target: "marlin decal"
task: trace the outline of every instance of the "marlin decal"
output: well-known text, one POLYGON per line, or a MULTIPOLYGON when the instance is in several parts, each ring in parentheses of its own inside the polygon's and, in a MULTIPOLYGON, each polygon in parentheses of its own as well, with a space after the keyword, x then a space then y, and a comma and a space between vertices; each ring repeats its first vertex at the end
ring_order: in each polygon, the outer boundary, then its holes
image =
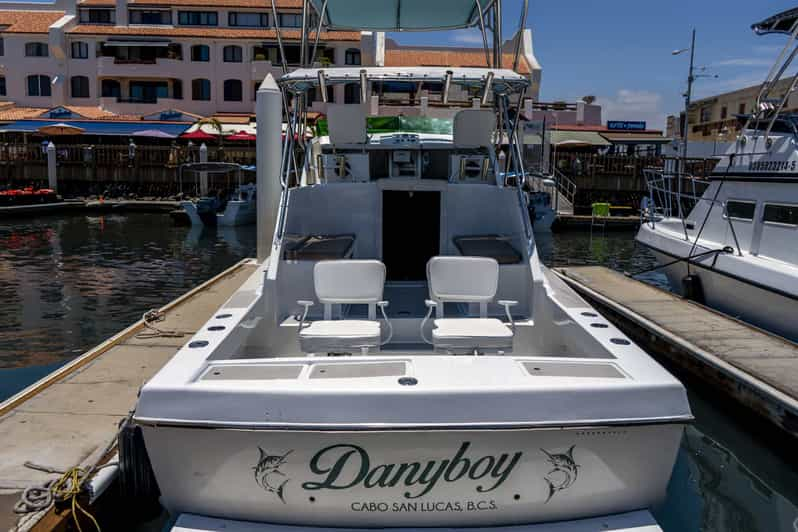
POLYGON ((547 456, 552 468, 544 478, 549 488, 549 493, 545 503, 548 503, 557 492, 567 489, 577 481, 579 465, 575 463, 573 456, 574 444, 564 453, 551 453, 541 448, 541 451, 547 456))
POLYGON ((284 488, 289 480, 279 469, 285 462, 287 456, 293 451, 291 450, 282 455, 270 455, 259 446, 260 457, 257 464, 254 468, 254 476, 257 483, 260 486, 267 492, 276 494, 284 504, 284 488))

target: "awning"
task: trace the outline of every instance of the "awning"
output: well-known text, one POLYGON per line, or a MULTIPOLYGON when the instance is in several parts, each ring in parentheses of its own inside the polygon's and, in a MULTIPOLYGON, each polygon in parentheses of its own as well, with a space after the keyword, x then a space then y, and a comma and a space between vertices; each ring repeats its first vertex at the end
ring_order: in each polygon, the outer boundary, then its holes
POLYGON ((669 143, 672 139, 656 134, 626 133, 617 132, 609 133, 603 133, 600 135, 614 144, 662 144, 669 143))
POLYGON ((610 142, 603 138, 599 133, 591 131, 567 131, 555 130, 551 132, 551 144, 560 147, 595 146, 611 146, 610 142))
MULTIPOLYGON (((382 31, 435 30, 464 28, 476 25, 480 19, 475 0, 436 0, 432 3, 428 0, 325 0, 310 0, 317 12, 321 13, 325 3, 327 8, 323 14, 330 29, 340 29, 382 31)), ((490 0, 481 1, 483 11, 487 11, 494 3, 490 0)))
POLYGON ((190 126, 185 123, 155 123, 140 121, 103 121, 99 120, 89 121, 71 120, 62 122, 49 120, 20 120, 0 127, 0 133, 16 132, 33 133, 43 127, 60 124, 82 129, 82 135, 117 136, 133 136, 134 133, 146 130, 157 130, 174 137, 178 136, 190 126))

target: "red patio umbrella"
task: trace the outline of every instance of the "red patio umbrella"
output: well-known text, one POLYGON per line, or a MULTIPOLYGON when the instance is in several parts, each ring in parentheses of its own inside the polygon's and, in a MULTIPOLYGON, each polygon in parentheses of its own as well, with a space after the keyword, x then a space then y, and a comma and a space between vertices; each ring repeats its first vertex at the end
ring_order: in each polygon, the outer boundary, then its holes
POLYGON ((230 135, 226 137, 226 140, 243 141, 256 141, 256 135, 249 133, 245 131, 240 131, 230 135))
POLYGON ((179 137, 183 139, 196 140, 207 141, 216 140, 217 138, 216 136, 205 132, 200 129, 198 129, 189 133, 184 133, 179 137))

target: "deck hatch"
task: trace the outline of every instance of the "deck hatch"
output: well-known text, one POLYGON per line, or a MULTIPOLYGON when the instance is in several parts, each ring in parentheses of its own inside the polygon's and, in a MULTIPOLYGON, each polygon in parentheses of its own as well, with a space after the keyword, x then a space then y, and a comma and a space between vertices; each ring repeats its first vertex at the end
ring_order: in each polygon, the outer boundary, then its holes
POLYGON ((314 364, 311 370, 309 378, 314 379, 334 379, 357 378, 392 377, 404 376, 406 373, 406 363, 401 361, 396 362, 360 363, 322 363, 314 364))
POLYGON ((532 376, 537 377, 561 377, 584 378, 622 378, 626 377, 614 365, 603 363, 582 363, 560 362, 550 362, 543 361, 539 362, 523 362, 524 369, 532 376))
POLYGON ((265 365, 245 364, 247 365, 212 365, 203 373, 199 380, 261 380, 294 379, 298 378, 304 366, 299 364, 285 365, 273 365, 269 364, 265 365))

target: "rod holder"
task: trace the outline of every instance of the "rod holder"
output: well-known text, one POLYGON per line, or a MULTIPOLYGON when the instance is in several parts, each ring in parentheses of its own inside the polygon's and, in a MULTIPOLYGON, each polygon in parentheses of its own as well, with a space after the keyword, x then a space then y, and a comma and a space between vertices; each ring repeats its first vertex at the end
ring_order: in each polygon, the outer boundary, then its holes
POLYGON ((448 70, 445 75, 443 91, 442 100, 443 105, 448 104, 449 95, 453 74, 452 70, 448 70))
POLYGON ((359 74, 360 76, 360 98, 361 104, 367 103, 368 99, 367 71, 365 69, 361 69, 359 74))
POLYGON ((487 75, 485 79, 485 83, 481 97, 480 102, 482 106, 487 105, 489 96, 492 89, 492 85, 494 78, 494 74, 491 70, 487 75))
POLYGON ((321 98, 323 103, 328 103, 328 98, 326 82, 326 78, 325 74, 323 70, 318 70, 318 77, 319 89, 321 93, 321 98))

